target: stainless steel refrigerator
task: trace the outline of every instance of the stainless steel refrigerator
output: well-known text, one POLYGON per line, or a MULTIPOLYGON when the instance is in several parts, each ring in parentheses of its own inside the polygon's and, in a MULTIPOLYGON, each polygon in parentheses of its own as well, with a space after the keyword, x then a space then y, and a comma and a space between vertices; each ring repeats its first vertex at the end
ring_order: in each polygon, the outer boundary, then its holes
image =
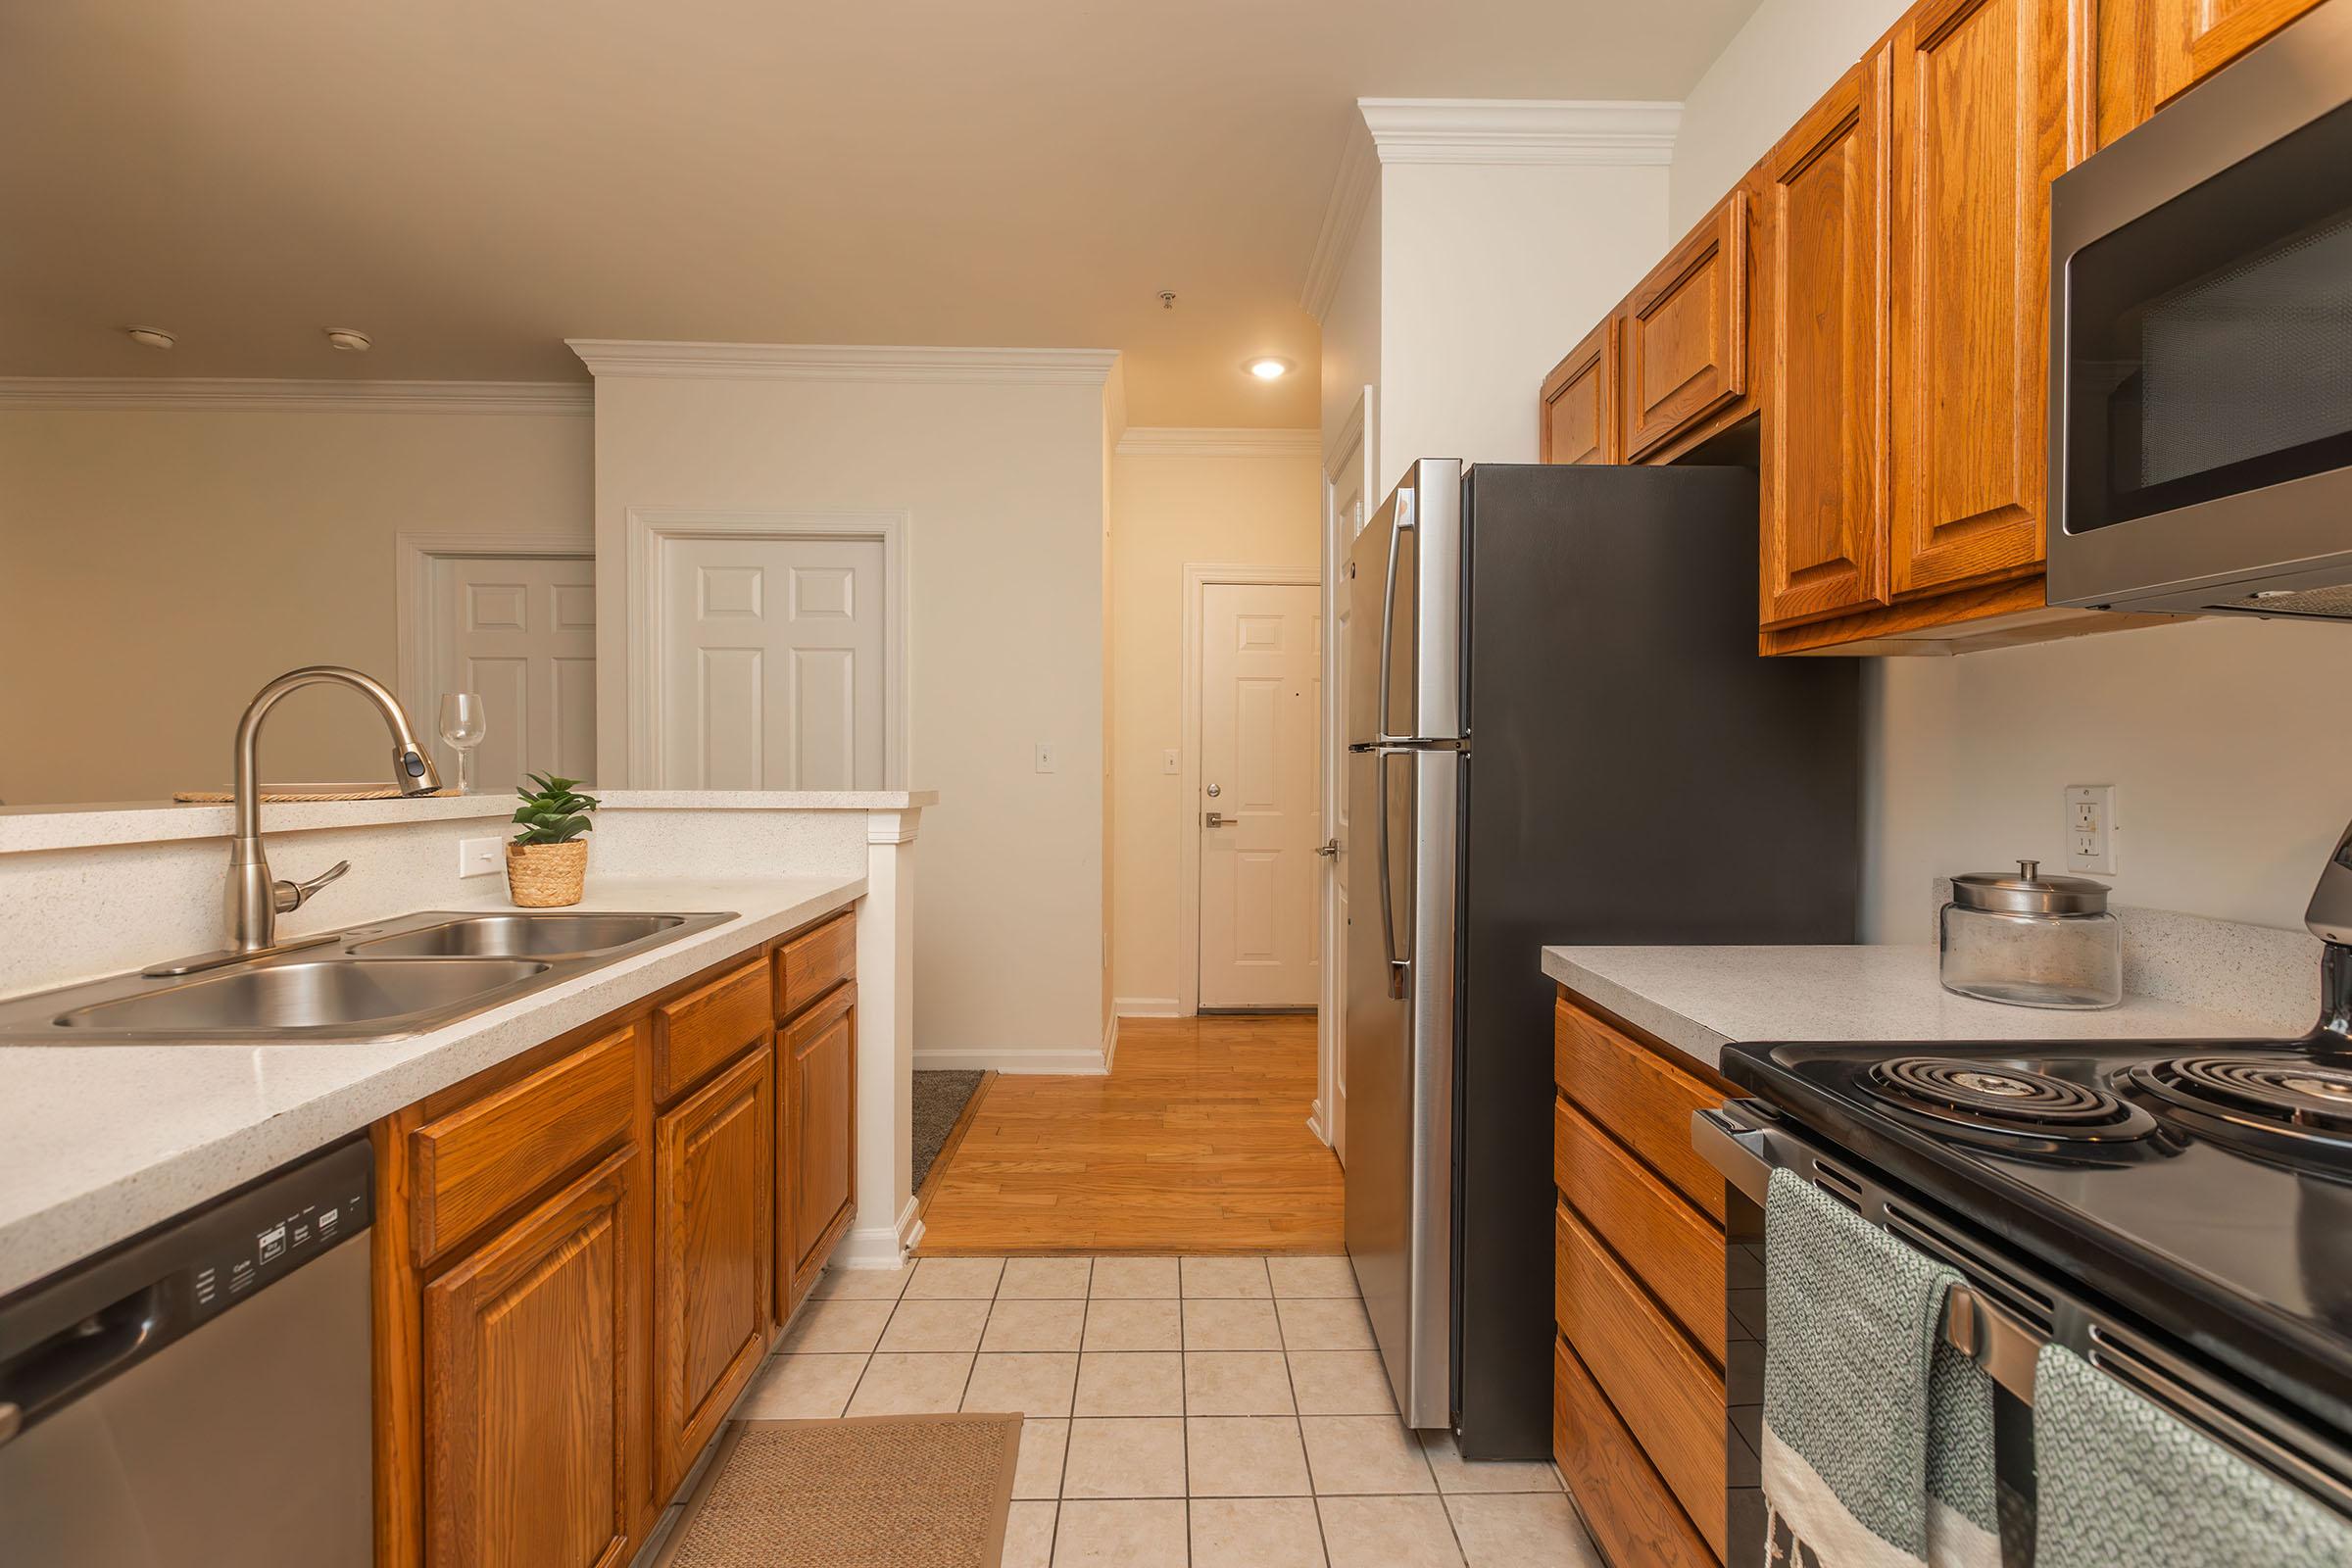
POLYGON ((1348 817, 1341 844, 1349 908, 1346 950, 1347 1244, 1403 1417, 1417 1428, 1450 1428, 1470 1457, 1546 1457, 1550 1450, 1553 1225, 1551 996, 1540 950, 1553 944, 1841 943, 1854 940, 1859 895, 1858 662, 1757 656, 1757 476, 1753 467, 1570 467, 1421 461, 1356 540, 1347 565, 1348 817))

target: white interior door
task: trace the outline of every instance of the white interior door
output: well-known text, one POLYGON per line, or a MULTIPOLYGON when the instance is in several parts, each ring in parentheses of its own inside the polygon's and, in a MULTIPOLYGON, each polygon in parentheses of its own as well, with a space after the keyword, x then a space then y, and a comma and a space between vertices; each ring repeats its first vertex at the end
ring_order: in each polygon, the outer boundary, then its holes
POLYGON ((1317 846, 1323 837, 1317 756, 1322 703, 1320 589, 1313 585, 1211 584, 1203 588, 1200 687, 1200 1004, 1206 1008, 1313 1007, 1319 1000, 1317 846))
MULTIPOLYGON (((437 734, 439 695, 469 690, 484 698, 488 733, 474 754, 474 780, 481 793, 505 793, 535 771, 593 781, 597 750, 594 560, 589 556, 435 558, 426 690, 418 699, 429 706, 410 716, 420 730, 437 734)), ((435 742, 448 785, 457 782, 457 754, 435 742)))
POLYGON ((662 787, 747 790, 870 790, 883 788, 886 762, 886 611, 884 547, 880 539, 669 537, 662 543, 659 760, 662 787))
POLYGON ((1323 574, 1326 631, 1323 647, 1328 677, 1322 749, 1322 787, 1333 854, 1329 859, 1323 906, 1323 974, 1318 1035, 1321 1054, 1318 1095, 1322 1133, 1344 1165, 1347 1159, 1346 966, 1351 863, 1347 756, 1348 699, 1347 659, 1353 594, 1346 573, 1349 553, 1371 507, 1374 389, 1367 385, 1335 449, 1327 454, 1325 480, 1326 507, 1323 574))

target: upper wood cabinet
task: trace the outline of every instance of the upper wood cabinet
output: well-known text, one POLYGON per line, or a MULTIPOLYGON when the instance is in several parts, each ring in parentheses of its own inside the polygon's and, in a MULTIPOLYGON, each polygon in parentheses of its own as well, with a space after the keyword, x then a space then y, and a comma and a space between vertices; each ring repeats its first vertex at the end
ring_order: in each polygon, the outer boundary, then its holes
POLYGON ((1603 320, 1555 367, 1543 383, 1541 406, 1541 461, 1550 464, 1574 465, 1614 464, 1624 460, 1618 415, 1620 363, 1617 318, 1613 315, 1603 320))
POLYGON ((1622 309, 1619 327, 1623 369, 1626 461, 1639 461, 1747 392, 1748 195, 1737 188, 1639 284, 1622 309))
POLYGON ((657 1120, 655 1136, 656 1230, 654 1253, 657 1380, 655 1442, 660 1486, 664 1493, 676 1487, 759 1365, 769 1335, 774 1231, 773 1140, 775 1124, 773 1059, 763 1038, 760 1046, 657 1120))
POLYGON ((2095 46, 2097 145, 2105 145, 2153 115, 2161 106, 2320 4, 2322 0, 2097 0, 2095 46))
POLYGON ((425 1288, 422 1299, 424 1560, 436 1568, 613 1568, 630 1557, 636 1499, 644 1484, 634 1379, 640 1303, 632 1192, 643 1165, 634 1147, 616 1152, 425 1288))
POLYGON ((1934 0, 1906 16, 1891 38, 1891 146, 1889 577, 1896 598, 1974 585, 2033 572, 2042 561, 2047 451, 2048 183, 2067 166, 2069 0, 1934 0))
POLYGON ((1763 287, 1765 380, 1778 394, 1764 423, 1761 446, 1760 623, 1770 627, 1887 603, 1886 531, 1887 52, 1884 47, 1850 71, 1767 158, 1764 172, 1766 283, 1763 287))
POLYGON ((857 986, 844 984, 787 1027, 780 1040, 778 1057, 783 1083, 783 1131, 778 1186, 784 1200, 786 1245, 777 1250, 778 1290, 792 1303, 804 1297, 855 1214, 857 986))

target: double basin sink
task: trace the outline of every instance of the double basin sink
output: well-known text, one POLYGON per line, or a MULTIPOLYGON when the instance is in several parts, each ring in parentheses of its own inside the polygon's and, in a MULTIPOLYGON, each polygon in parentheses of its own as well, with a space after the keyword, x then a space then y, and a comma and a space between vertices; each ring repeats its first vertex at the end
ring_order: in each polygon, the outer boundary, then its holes
POLYGON ((456 1021, 736 917, 731 913, 438 911, 332 933, 328 941, 176 978, 124 975, 0 1003, 0 1045, 74 1045, 233 1042, 255 1044, 375 1042, 400 1039, 456 1021))

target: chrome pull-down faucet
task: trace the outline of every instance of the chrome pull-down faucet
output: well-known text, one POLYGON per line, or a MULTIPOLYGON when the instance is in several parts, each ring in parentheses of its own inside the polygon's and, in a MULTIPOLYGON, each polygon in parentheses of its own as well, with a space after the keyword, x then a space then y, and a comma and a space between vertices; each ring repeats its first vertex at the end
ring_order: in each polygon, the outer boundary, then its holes
POLYGON ((359 671, 339 666, 308 666, 285 673, 264 686, 245 710, 237 728, 234 747, 234 828, 224 902, 228 940, 225 949, 148 969, 148 975, 183 974, 278 952, 318 945, 326 938, 308 938, 282 942, 276 938, 275 916, 300 907, 315 892, 349 869, 343 861, 315 878, 300 883, 272 879, 261 839, 258 745, 263 720, 280 699, 306 686, 337 683, 355 690, 375 705, 395 742, 390 780, 407 796, 429 795, 441 787, 436 770, 397 698, 378 681, 359 671))

